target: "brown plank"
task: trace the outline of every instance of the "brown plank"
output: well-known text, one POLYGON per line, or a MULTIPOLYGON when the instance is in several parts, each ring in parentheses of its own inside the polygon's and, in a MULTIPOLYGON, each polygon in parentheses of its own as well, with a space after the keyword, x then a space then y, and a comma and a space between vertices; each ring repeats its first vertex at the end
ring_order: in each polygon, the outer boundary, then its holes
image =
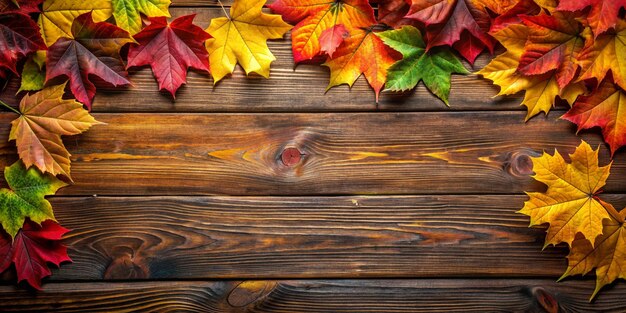
MULTIPOLYGON (((65 265, 52 276, 56 280, 167 279, 307 278, 492 276, 499 277, 545 277, 558 278, 566 268, 566 247, 553 247, 542 250, 545 229, 528 227, 529 218, 515 212, 523 206, 526 196, 396 196, 392 197, 137 197, 126 198, 106 197, 89 197, 53 198, 52 203, 58 220, 72 231, 65 240, 74 263, 65 265)), ((621 195, 604 198, 618 206, 626 197, 621 195)))
POLYGON ((206 282, 198 281, 178 282, 45 284, 45 291, 36 295, 8 286, 0 286, 0 300, 3 312, 43 311, 48 312, 217 312, 284 312, 293 313, 318 312, 550 312, 624 312, 626 308, 625 287, 621 285, 603 291, 592 304, 586 301, 593 287, 593 280, 580 280, 558 283, 543 279, 503 280, 486 279, 481 280, 427 279, 423 280, 297 280, 275 281, 224 281, 206 282))
MULTIPOLYGON (((374 111, 379 110, 402 111, 445 111, 468 110, 522 110, 520 97, 490 98, 497 94, 499 88, 492 86, 489 82, 474 75, 454 75, 449 107, 435 97, 421 84, 416 90, 404 94, 392 93, 382 93, 378 107, 375 102, 374 94, 362 76, 351 90, 346 86, 336 87, 325 93, 329 78, 328 70, 318 65, 304 64, 294 69, 290 40, 288 34, 286 40, 270 41, 270 47, 278 60, 272 64, 272 72, 269 80, 257 75, 246 76, 239 66, 233 77, 225 79, 215 86, 208 74, 190 73, 188 84, 180 89, 174 102, 169 94, 159 92, 156 82, 149 67, 131 71, 133 86, 126 88, 101 88, 94 99, 93 112, 275 112, 374 111)), ((197 12, 196 23, 204 28, 208 27, 211 18, 223 15, 221 8, 172 8, 172 16, 178 16, 197 12)), ((9 103, 16 103, 15 94, 18 82, 14 78, 8 88, 0 98, 9 103)), ((481 68, 490 58, 485 54, 476 62, 476 68, 481 68)))
MULTIPOLYGON (((529 155, 537 155, 544 149, 551 152, 557 147, 563 154, 572 153, 581 140, 575 133, 573 124, 552 118, 536 118, 524 125, 522 112, 458 112, 454 113, 410 113, 278 114, 96 114, 96 118, 109 124, 95 127, 82 136, 66 139, 66 145, 73 155, 72 174, 76 184, 59 192, 66 195, 185 195, 194 194, 215 195, 326 195, 349 194, 444 194, 519 193, 530 190, 540 190, 544 187, 530 179, 531 167, 529 155), (303 154, 299 161, 283 164, 282 153, 287 148, 296 148, 303 154)), ((618 152, 613 163, 612 174, 605 189, 608 193, 626 191, 626 159, 618 152)), ((0 138, 7 138, 13 113, 1 114, 0 138)), ((4 166, 15 159, 13 143, 3 142, 4 166)), ((595 146, 602 143, 598 132, 581 136, 595 146)), ((601 155, 603 163, 608 163, 608 149, 602 144, 601 155)))

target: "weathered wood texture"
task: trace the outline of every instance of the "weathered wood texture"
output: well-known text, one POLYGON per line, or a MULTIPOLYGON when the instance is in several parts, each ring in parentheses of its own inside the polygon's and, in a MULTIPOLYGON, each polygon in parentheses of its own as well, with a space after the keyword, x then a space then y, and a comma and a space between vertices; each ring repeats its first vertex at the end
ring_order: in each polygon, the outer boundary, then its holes
MULTIPOLYGON (((378 107, 375 102, 374 93, 362 76, 351 89, 346 86, 336 87, 325 93, 329 78, 329 71, 320 65, 304 64, 294 67, 290 41, 288 34, 285 39, 270 41, 270 48, 277 59, 272 65, 271 80, 254 74, 248 77, 239 67, 232 77, 228 77, 214 86, 210 75, 190 72, 188 83, 178 91, 175 103, 168 93, 160 93, 155 80, 149 67, 131 70, 131 79, 133 86, 126 88, 99 88, 93 104, 93 112, 273 112, 370 111, 379 110, 402 111, 502 110, 520 110, 521 96, 490 99, 499 91, 490 82, 475 75, 453 75, 453 80, 449 107, 431 94, 422 84, 414 91, 403 94, 397 93, 382 93, 378 107)), ((196 23, 204 28, 208 27, 211 18, 224 15, 221 8, 175 8, 171 10, 173 16, 197 13, 196 23)), ((9 103, 16 103, 14 95, 18 88, 18 81, 14 79, 1 99, 9 103)), ((476 68, 481 68, 490 58, 485 54, 476 63, 476 68)), ((553 117, 563 114, 558 112, 553 117)))
POLYGON ((540 276, 558 278, 566 268, 564 247, 549 248, 541 252, 544 229, 528 228, 528 218, 516 212, 527 198, 523 196, 408 196, 378 197, 138 197, 124 198, 117 197, 57 198, 52 201, 58 219, 67 227, 73 230, 66 238, 74 263, 65 265, 52 276, 54 280, 147 279, 309 278, 356 277, 438 277, 458 276, 535 277, 540 276))
POLYGON ((594 303, 587 303, 588 291, 593 288, 593 280, 579 280, 556 283, 550 280, 533 279, 513 280, 473 279, 425 279, 421 280, 311 280, 194 282, 98 283, 47 284, 45 292, 35 296, 11 286, 0 286, 0 301, 3 305, 3 312, 31 311, 48 312, 251 312, 283 312, 287 313, 324 312, 530 312, 626 312, 626 298, 621 290, 608 288, 594 303))
MULTIPOLYGON (((251 195, 396 194, 519 193, 525 190, 540 190, 544 187, 530 178, 531 166, 529 156, 538 155, 544 148, 551 153, 557 148, 564 154, 573 152, 582 139, 573 134, 573 128, 567 121, 539 118, 525 124, 519 112, 458 112, 454 113, 390 113, 300 114, 96 114, 96 118, 109 124, 95 127, 86 134, 64 141, 73 155, 72 175, 77 184, 61 190, 59 194, 86 195, 177 195, 200 194, 251 195), (303 155, 300 161, 290 166, 283 164, 281 154, 286 147, 296 147, 303 155)), ((605 191, 616 192, 626 190, 626 159, 618 152, 605 191)), ((0 136, 7 138, 13 114, 0 114, 0 136)), ((4 166, 14 159, 14 144, 3 142, 0 149, 7 157, 3 158, 4 166)), ((599 135, 581 136, 595 146, 601 144, 599 135)), ((607 148, 601 150, 603 162, 608 163, 607 148)))

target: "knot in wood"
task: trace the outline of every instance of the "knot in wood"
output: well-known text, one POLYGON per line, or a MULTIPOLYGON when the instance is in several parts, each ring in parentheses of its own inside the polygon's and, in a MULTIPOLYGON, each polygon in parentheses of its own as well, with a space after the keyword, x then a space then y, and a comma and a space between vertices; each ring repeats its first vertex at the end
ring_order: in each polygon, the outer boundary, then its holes
POLYGON ((295 165, 299 163, 301 159, 302 154, 301 153, 297 148, 293 147, 289 147, 289 148, 284 149, 282 153, 281 154, 281 160, 284 165, 290 167, 295 165))
POLYGON ((128 255, 124 255, 114 259, 109 265, 106 270, 104 274, 104 279, 144 279, 149 278, 148 270, 146 266, 135 260, 128 255))

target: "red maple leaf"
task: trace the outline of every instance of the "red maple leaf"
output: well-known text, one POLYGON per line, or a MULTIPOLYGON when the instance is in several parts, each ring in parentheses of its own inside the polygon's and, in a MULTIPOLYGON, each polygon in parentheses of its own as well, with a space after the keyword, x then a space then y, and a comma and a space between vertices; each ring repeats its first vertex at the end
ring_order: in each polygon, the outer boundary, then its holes
POLYGON ((27 220, 22 228, 17 234, 12 244, 9 235, 5 233, 0 236, 0 272, 6 270, 13 261, 17 272, 18 281, 26 280, 34 288, 41 289, 41 279, 52 274, 48 267, 47 263, 52 263, 58 266, 63 262, 71 260, 67 254, 67 248, 60 241, 63 235, 69 231, 69 230, 50 220, 44 221, 40 226, 33 222, 27 220))
POLYGON ((590 26, 592 27, 595 38, 596 37, 605 32, 610 28, 614 27, 619 19, 620 8, 626 7, 626 0, 560 0, 556 10, 567 11, 581 11, 588 7, 591 7, 587 15, 587 20, 590 26))
POLYGON ((150 18, 150 25, 134 36, 138 44, 132 44, 129 50, 127 68, 146 65, 150 65, 159 84, 159 89, 166 89, 174 98, 177 89, 186 82, 187 71, 189 67, 203 71, 209 72, 209 61, 207 51, 203 42, 212 37, 201 28, 193 24, 194 14, 180 17, 168 24, 165 17, 150 18))
POLYGON ((319 38, 321 48, 319 49, 323 52, 327 54, 332 58, 332 56, 335 51, 344 41, 349 36, 349 32, 343 24, 337 24, 330 28, 324 30, 319 38))
POLYGON ((13 13, 18 13, 27 14, 40 12, 38 5, 39 6, 44 0, 0 0, 0 13, 4 14, 13 13))
POLYGON ((492 53, 497 41, 487 34, 490 27, 490 16, 484 8, 479 5, 474 4, 472 0, 412 0, 411 7, 406 17, 418 20, 426 25, 426 36, 428 40, 427 49, 437 46, 446 45, 454 47, 461 55, 471 63, 473 63, 476 57, 486 48, 492 53))
POLYGON ((8 14, 0 14, 0 78, 5 78, 5 69, 17 74, 16 64, 23 57, 38 50, 45 50, 46 46, 41 37, 39 28, 35 22, 28 16, 20 13, 12 13, 8 14))
POLYGON ((89 75, 94 75, 115 86, 121 86, 130 84, 123 62, 119 54, 120 49, 123 45, 132 41, 128 32, 112 24, 104 22, 95 23, 92 18, 92 13, 88 12, 77 17, 72 24, 72 34, 75 39, 61 38, 49 48, 47 60, 46 82, 58 77, 69 77, 70 88, 76 99, 91 109, 91 104, 97 88, 89 79, 89 75))

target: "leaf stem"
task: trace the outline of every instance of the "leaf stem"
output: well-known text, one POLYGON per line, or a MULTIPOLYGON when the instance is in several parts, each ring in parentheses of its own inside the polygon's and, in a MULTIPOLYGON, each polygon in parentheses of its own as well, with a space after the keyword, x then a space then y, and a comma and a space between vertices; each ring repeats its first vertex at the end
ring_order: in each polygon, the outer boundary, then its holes
POLYGON ((20 112, 11 106, 0 100, 0 105, 5 106, 3 107, 7 108, 13 112, 19 115, 22 115, 21 112, 20 112))
POLYGON ((225 15, 229 20, 231 19, 229 15, 225 9, 225 8, 221 0, 218 0, 218 2, 220 5, 220 6, 222 9, 225 15))

